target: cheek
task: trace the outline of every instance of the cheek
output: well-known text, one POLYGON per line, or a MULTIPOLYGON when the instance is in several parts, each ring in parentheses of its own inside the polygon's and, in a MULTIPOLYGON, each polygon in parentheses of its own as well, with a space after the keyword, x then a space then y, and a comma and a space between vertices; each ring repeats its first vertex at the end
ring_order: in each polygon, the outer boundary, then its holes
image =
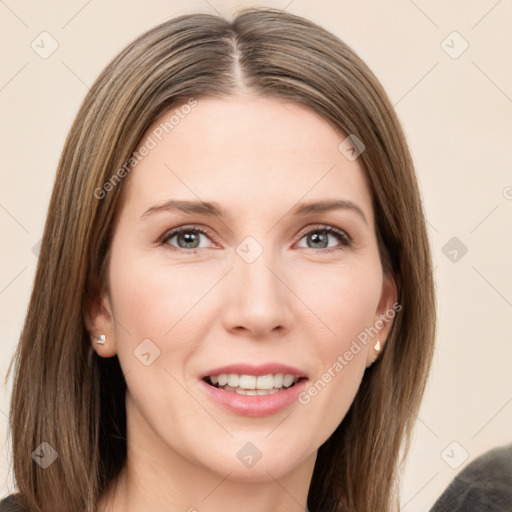
POLYGON ((302 280, 304 287, 301 292, 307 299, 307 303, 321 321, 316 320, 317 329, 310 334, 313 344, 312 356, 316 359, 318 371, 311 379, 307 388, 299 397, 299 401, 312 416, 316 418, 316 427, 326 439, 341 421, 346 414, 359 388, 366 366, 367 353, 375 342, 367 333, 374 324, 382 286, 382 276, 379 265, 362 265, 349 268, 340 268, 336 272, 331 268, 322 275, 320 273, 302 280))
MULTIPOLYGON (((130 337, 138 339, 151 338, 161 340, 171 337, 173 331, 179 323, 179 329, 190 322, 182 322, 187 315, 194 316, 193 307, 208 290, 211 274, 191 271, 180 265, 174 264, 139 254, 132 256, 127 254, 117 259, 117 265, 112 265, 111 278, 112 302, 118 320, 130 333, 130 337)), ((124 331, 117 329, 118 334, 123 337, 124 331)))
POLYGON ((138 428, 146 423, 163 432, 169 429, 170 417, 176 418, 179 410, 179 421, 175 419, 174 431, 186 432, 191 418, 203 417, 205 413, 183 389, 189 360, 194 353, 199 323, 193 306, 207 290, 204 273, 200 275, 187 271, 183 267, 138 251, 131 251, 127 243, 117 249, 113 246, 110 279, 112 305, 116 321, 115 326, 118 357, 125 376, 128 389, 131 420, 137 422, 138 428))
POLYGON ((311 268, 299 273, 299 277, 295 277, 295 288, 297 295, 308 308, 303 310, 305 315, 314 314, 317 318, 316 322, 309 322, 310 326, 316 325, 317 336, 313 336, 322 348, 320 352, 326 355, 326 363, 332 360, 333 355, 345 350, 351 341, 374 322, 376 312, 380 299, 382 287, 382 274, 379 262, 370 260, 337 265, 318 265, 313 272, 311 268))
MULTIPOLYGON (((155 390, 154 400, 160 400, 161 407, 168 407, 169 393, 182 397, 182 391, 171 375, 181 382, 185 382, 189 376, 191 362, 200 345, 199 340, 203 339, 215 318, 215 296, 207 292, 222 274, 223 269, 213 265, 201 265, 183 264, 171 261, 157 250, 148 252, 133 249, 125 242, 113 247, 110 274, 112 306, 115 317, 115 330, 118 356, 132 394, 142 401, 148 385, 155 390), (150 363, 150 367, 144 367, 145 363, 150 363), (143 382, 137 380, 143 376, 143 382)), ((182 410, 191 404, 183 403, 179 405, 182 410)))

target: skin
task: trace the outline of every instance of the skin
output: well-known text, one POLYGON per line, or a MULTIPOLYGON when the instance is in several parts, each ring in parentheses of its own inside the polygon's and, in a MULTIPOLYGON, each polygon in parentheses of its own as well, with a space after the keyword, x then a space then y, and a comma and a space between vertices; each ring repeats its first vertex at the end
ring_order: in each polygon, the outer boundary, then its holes
MULTIPOLYGON (((305 106, 277 99, 238 96, 226 99, 200 98, 197 105, 133 170, 122 185, 124 194, 108 267, 108 288, 89 309, 87 321, 91 335, 106 334, 107 343, 93 347, 102 358, 118 355, 127 383, 128 462, 119 479, 100 503, 99 511, 239 511, 241 504, 247 512, 304 510, 317 451, 343 419, 353 401, 365 370, 376 356, 373 339, 306 405, 296 402, 278 413, 262 417, 245 417, 224 410, 202 391, 198 375, 209 369, 234 362, 262 363, 276 361, 302 368, 312 384, 350 347, 352 342, 396 302, 396 289, 392 279, 384 276, 379 259, 370 189, 359 159, 350 162, 337 148, 346 136, 305 106), (169 200, 216 201, 229 213, 225 219, 164 209, 142 216, 149 208, 169 200), (299 202, 341 198, 357 204, 366 219, 350 208, 299 216, 288 212, 299 202), (201 245, 194 254, 178 236, 161 243, 160 239, 172 228, 193 225, 207 228, 208 234, 196 233, 201 245), (309 231, 322 235, 322 225, 332 226, 351 236, 352 246, 346 247, 333 235, 329 235, 327 248, 315 244, 309 231), (256 239, 264 252, 250 264, 235 251, 248 235, 256 239), (133 352, 147 338, 161 351, 159 357, 146 367, 133 352), (237 452, 249 441, 263 454, 260 460, 248 469, 237 457, 237 452)), ((390 320, 381 331, 380 341, 383 346, 392 324, 390 320)), ((149 129, 143 141, 161 121, 170 117, 167 112, 149 129)))

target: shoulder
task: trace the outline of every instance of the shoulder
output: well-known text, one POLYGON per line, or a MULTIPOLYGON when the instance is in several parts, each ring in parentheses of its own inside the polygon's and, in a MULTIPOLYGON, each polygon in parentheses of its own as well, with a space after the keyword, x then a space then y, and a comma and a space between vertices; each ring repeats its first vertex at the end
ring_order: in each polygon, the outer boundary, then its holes
POLYGON ((12 494, 3 499, 0 503, 0 512, 24 512, 25 510, 20 504, 18 500, 19 494, 12 494))
POLYGON ((511 445, 495 448, 485 453, 474 460, 456 476, 436 502, 430 512, 477 512, 481 511, 492 512, 500 512, 504 510, 512 510, 512 443, 511 445))

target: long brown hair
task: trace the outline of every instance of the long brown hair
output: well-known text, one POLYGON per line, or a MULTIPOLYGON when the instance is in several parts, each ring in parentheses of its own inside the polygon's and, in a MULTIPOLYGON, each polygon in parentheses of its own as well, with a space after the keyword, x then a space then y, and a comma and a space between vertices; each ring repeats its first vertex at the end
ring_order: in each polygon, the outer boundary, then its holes
POLYGON ((413 164, 400 124, 385 91, 365 63, 342 40, 304 18, 274 9, 249 8, 239 11, 231 21, 210 14, 191 14, 172 19, 143 34, 119 54, 100 75, 84 99, 64 145, 48 212, 33 289, 14 363, 15 376, 10 415, 14 473, 23 504, 31 511, 93 512, 101 495, 122 469, 126 456, 125 382, 117 357, 102 359, 93 351, 83 316, 88 303, 105 283, 105 269, 122 183, 98 193, 119 169, 123 168, 151 124, 167 109, 204 96, 225 97, 240 92, 295 101, 311 108, 343 133, 356 135, 366 146, 359 158, 367 174, 373 198, 377 238, 383 270, 395 278, 401 311, 396 315, 382 355, 374 365, 366 370, 358 393, 344 420, 319 450, 308 497, 310 512, 390 511, 398 508, 397 481, 401 462, 407 454, 412 430, 430 369, 436 328, 434 288, 430 250, 422 206, 413 164), (31 459, 33 450, 45 441, 58 453, 58 460, 45 469, 31 459))

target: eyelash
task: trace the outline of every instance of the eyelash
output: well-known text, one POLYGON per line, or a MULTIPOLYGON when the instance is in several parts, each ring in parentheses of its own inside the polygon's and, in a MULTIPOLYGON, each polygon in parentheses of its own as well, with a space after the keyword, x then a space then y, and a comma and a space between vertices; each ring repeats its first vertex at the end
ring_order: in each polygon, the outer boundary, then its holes
MULTIPOLYGON (((329 225, 318 225, 300 234, 299 241, 306 236, 312 233, 319 232, 327 232, 328 234, 332 234, 340 241, 341 245, 339 246, 324 249, 316 248, 305 248, 315 252, 330 253, 339 250, 352 247, 353 241, 349 235, 342 231, 329 225)), ((176 251, 188 254, 197 254, 199 249, 198 248, 186 249, 173 246, 166 243, 174 236, 184 232, 199 232, 206 235, 214 242, 219 243, 215 236, 208 232, 210 231, 202 226, 194 225, 184 226, 172 229, 164 234, 159 241, 161 245, 167 245, 176 251)))

